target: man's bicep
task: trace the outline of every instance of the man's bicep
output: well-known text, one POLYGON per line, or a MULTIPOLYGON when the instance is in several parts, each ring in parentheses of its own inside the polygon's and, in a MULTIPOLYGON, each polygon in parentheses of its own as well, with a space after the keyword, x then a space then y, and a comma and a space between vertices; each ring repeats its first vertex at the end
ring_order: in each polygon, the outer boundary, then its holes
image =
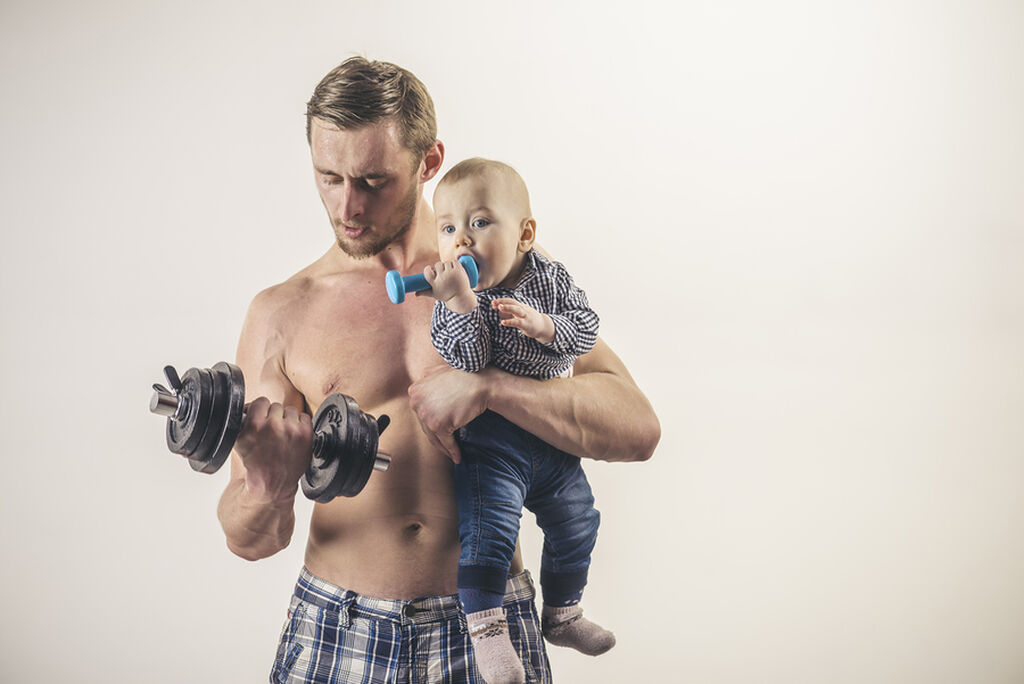
POLYGON ((579 357, 574 365, 573 374, 577 376, 589 373, 606 373, 621 377, 635 387, 635 382, 622 361, 599 336, 591 351, 579 357))
MULTIPOLYGON (((268 311, 265 293, 261 293, 253 301, 247 313, 237 348, 235 364, 241 369, 245 383, 245 401, 247 405, 259 397, 266 397, 272 403, 279 403, 285 406, 293 406, 300 411, 306 411, 305 398, 294 386, 284 371, 284 341, 268 311)), ((245 479, 245 469, 239 456, 232 450, 230 471, 232 481, 245 479)))
POLYGON ((574 375, 578 384, 578 391, 587 393, 588 399, 583 400, 599 418, 593 428, 604 435, 596 442, 605 450, 602 456, 595 446, 590 456, 605 460, 644 461, 651 457, 660 439, 660 424, 649 401, 640 389, 621 360, 604 341, 598 338, 593 350, 579 358, 574 368, 574 375), (609 420, 608 409, 613 411, 616 420, 609 420))
POLYGON ((255 298, 250 306, 239 340, 236 356, 236 363, 242 370, 246 385, 246 403, 262 396, 285 406, 293 406, 301 411, 305 409, 305 399, 285 373, 284 354, 286 346, 285 328, 275 315, 281 308, 271 306, 266 293, 262 293, 255 298))

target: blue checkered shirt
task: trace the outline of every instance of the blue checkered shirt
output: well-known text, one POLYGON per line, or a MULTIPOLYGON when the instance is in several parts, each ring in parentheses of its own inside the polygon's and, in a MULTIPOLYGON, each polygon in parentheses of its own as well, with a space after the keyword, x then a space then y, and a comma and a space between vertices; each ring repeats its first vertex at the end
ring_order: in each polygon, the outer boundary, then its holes
POLYGON ((598 316, 589 306, 584 292, 575 286, 571 277, 562 264, 552 261, 532 249, 526 256, 526 266, 518 284, 512 289, 496 287, 477 292, 478 308, 466 314, 453 313, 441 301, 435 303, 431 328, 431 335, 434 346, 450 366, 475 373, 490 364, 513 374, 546 379, 559 376, 572 366, 578 356, 587 353, 595 345, 599 323, 598 316), (500 325, 499 313, 491 307, 491 302, 498 298, 512 298, 551 316, 555 327, 555 337, 549 345, 521 334, 518 329, 500 325))

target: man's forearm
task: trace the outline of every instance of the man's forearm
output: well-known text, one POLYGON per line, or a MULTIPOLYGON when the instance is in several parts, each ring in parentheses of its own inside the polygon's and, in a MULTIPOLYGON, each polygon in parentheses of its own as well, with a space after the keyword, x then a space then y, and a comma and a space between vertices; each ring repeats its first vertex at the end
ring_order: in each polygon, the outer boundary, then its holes
POLYGON ((295 526, 294 499, 268 504, 254 501, 247 493, 244 479, 231 479, 218 504, 218 516, 226 537, 228 548, 243 559, 254 561, 271 556, 288 547, 295 526))
POLYGON ((642 461, 650 458, 660 438, 660 425, 650 404, 622 367, 622 372, 589 372, 565 379, 541 380, 492 371, 487 407, 554 446, 573 455, 607 461, 642 461))

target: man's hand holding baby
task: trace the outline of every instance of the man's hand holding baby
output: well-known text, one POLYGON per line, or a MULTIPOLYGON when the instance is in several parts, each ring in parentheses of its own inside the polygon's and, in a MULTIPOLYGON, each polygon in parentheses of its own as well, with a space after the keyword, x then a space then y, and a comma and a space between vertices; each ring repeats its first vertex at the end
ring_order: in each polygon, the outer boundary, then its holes
POLYGON ((517 328, 528 337, 535 339, 544 344, 549 344, 554 340, 555 332, 554 322, 549 315, 540 312, 520 301, 510 298, 497 298, 492 301, 492 308, 498 310, 500 321, 502 326, 517 328))
POLYGON ((423 295, 432 296, 443 303, 450 310, 456 313, 466 314, 477 308, 478 304, 476 295, 473 291, 466 270, 456 261, 447 261, 426 267, 422 274, 430 286, 432 290, 416 292, 417 296, 423 295))

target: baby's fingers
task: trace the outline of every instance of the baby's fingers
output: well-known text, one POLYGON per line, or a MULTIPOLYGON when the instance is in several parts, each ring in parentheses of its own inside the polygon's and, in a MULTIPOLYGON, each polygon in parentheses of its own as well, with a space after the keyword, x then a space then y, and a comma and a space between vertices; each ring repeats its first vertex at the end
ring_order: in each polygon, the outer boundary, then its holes
POLYGON ((492 307, 498 310, 500 319, 505 320, 513 317, 522 318, 527 314, 528 309, 518 302, 514 300, 505 298, 493 300, 492 307))
POLYGON ((509 317, 507 318, 503 317, 500 321, 500 325, 506 327, 512 327, 520 330, 521 331, 525 331, 525 327, 527 323, 526 319, 522 317, 509 317))

